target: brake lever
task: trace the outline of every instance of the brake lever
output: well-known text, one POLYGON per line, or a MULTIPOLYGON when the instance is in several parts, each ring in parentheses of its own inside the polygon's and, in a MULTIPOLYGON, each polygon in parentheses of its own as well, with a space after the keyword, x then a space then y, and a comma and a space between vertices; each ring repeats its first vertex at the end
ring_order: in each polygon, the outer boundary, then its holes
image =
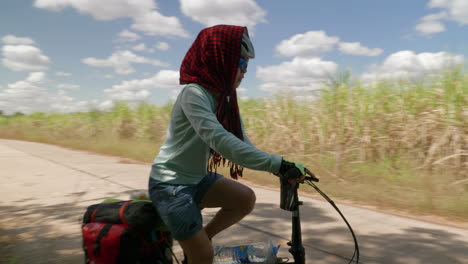
POLYGON ((306 176, 305 178, 302 182, 301 180, 301 183, 304 183, 304 180, 307 180, 317 182, 319 182, 319 178, 316 177, 311 171, 306 168, 304 168, 306 173, 306 175, 309 175, 309 176, 306 176))

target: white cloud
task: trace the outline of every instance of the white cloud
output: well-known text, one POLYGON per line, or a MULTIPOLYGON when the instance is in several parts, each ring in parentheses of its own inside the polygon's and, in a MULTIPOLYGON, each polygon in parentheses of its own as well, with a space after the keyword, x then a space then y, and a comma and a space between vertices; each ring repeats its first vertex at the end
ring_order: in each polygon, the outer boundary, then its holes
POLYGON ((53 11, 60 11, 67 7, 75 8, 79 13, 93 16, 96 20, 110 20, 128 17, 132 17, 156 8, 154 1, 150 0, 140 0, 136 1, 120 0, 111 0, 89 1, 63 0, 37 0, 33 3, 35 7, 53 11))
POLYGON ((146 43, 142 43, 138 44, 132 47, 133 50, 138 51, 146 51, 147 49, 146 45, 144 44, 146 43))
POLYGON ((180 3, 182 12, 187 16, 200 23, 206 26, 211 26, 219 24, 232 24, 246 26, 254 33, 256 24, 265 23, 267 22, 265 18, 267 12, 263 9, 253 0, 231 0, 227 1, 211 0, 181 0, 180 3))
POLYGON ((133 50, 142 52, 146 52, 153 53, 155 52, 155 48, 151 48, 147 47, 145 43, 142 43, 138 44, 132 47, 133 50))
POLYGON ((416 25, 415 28, 418 32, 424 35, 429 35, 437 33, 443 32, 446 30, 445 25, 438 21, 422 21, 422 22, 416 25))
POLYGON ((339 37, 331 37, 327 35, 324 31, 310 31, 303 34, 298 34, 290 38, 291 39, 281 41, 279 45, 276 48, 277 53, 282 56, 288 57, 299 56, 315 56, 319 57, 325 53, 331 51, 339 41, 339 37))
POLYGON ((2 111, 7 114, 11 114, 17 112, 29 113, 32 112, 32 109, 43 108, 43 105, 37 100, 42 97, 43 97, 44 89, 37 86, 24 80, 13 83, 7 85, 7 88, 0 92, 0 106, 2 111))
POLYGON ((464 0, 431 0, 428 5, 431 8, 439 8, 446 9, 447 15, 448 18, 457 22, 463 25, 468 23, 468 1, 464 0))
POLYGON ((283 91, 294 93, 308 91, 314 91, 322 89, 325 83, 336 77, 338 66, 335 62, 320 59, 324 54, 333 50, 337 47, 343 52, 354 55, 367 56, 377 56, 382 54, 383 50, 379 48, 369 48, 363 45, 359 42, 340 42, 339 37, 333 36, 329 36, 323 31, 309 31, 302 34, 297 34, 286 40, 281 41, 276 47, 276 52, 280 55, 286 57, 293 57, 291 61, 282 62, 281 64, 262 67, 257 67, 256 77, 261 80, 260 89, 264 91, 268 91, 272 92, 283 91))
POLYGON ((128 90, 155 89, 174 89, 180 87, 179 80, 179 76, 180 76, 178 71, 166 70, 162 70, 153 76, 149 78, 145 79, 138 79, 127 81, 125 81, 118 85, 114 85, 111 89, 115 91, 122 90, 128 90))
POLYGON ((441 12, 432 14, 422 17, 420 22, 414 27, 416 31, 423 35, 429 35, 442 32, 446 30, 445 26, 440 20, 452 20, 457 22, 461 25, 468 24, 468 1, 464 0, 431 0, 428 4, 428 8, 435 8, 444 9, 441 12))
POLYGON ((106 100, 98 104, 96 108, 99 110, 104 111, 109 111, 113 108, 114 104, 115 103, 111 100, 106 100))
POLYGON ((122 82, 121 84, 115 85, 110 89, 106 89, 105 92, 108 96, 111 101, 122 101, 137 102, 146 100, 150 96, 149 89, 165 89, 176 90, 180 89, 179 80, 179 71, 163 70, 153 76, 149 78, 145 79, 138 79, 127 81, 122 82))
POLYGON ((128 30, 124 30, 120 32, 119 32, 118 36, 118 40, 126 42, 132 42, 141 39, 141 36, 136 33, 132 32, 128 30))
POLYGON ((165 51, 168 50, 170 48, 169 44, 166 42, 159 42, 154 46, 159 50, 165 51))
POLYGON ((70 113, 73 112, 86 112, 90 110, 95 104, 95 102, 85 101, 78 101, 71 97, 67 95, 65 91, 60 91, 57 93, 52 95, 52 97, 49 101, 50 105, 50 112, 70 113))
POLYGON ((246 100, 250 98, 247 95, 248 90, 247 88, 239 87, 236 90, 237 93, 237 97, 241 100, 246 100))
POLYGON ((421 22, 416 25, 415 28, 416 31, 423 35, 429 35, 442 32, 446 30, 445 26, 439 20, 443 19, 447 17, 447 13, 445 12, 439 12, 441 13, 436 13, 428 15, 425 16, 421 18, 421 22))
POLYGON ((420 19, 423 21, 435 21, 443 19, 447 17, 447 12, 443 11, 442 12, 430 14, 425 16, 420 19))
POLYGON ((2 47, 2 54, 3 56, 2 61, 4 66, 14 71, 33 71, 42 70, 46 69, 49 63, 50 63, 50 59, 42 53, 42 52, 39 48, 29 45, 6 45, 2 47))
POLYGON ((2 42, 5 44, 10 45, 31 45, 35 44, 35 41, 30 38, 24 37, 17 37, 13 35, 7 35, 2 38, 2 42))
POLYGON ((69 112, 84 111, 89 109, 89 103, 85 101, 77 101, 71 97, 67 96, 65 92, 61 91, 53 93, 40 85, 45 81, 45 74, 41 72, 35 72, 30 74, 25 80, 18 81, 7 85, 7 87, 0 91, 0 109, 6 114, 12 114, 16 112, 21 112, 27 114, 35 112, 69 112))
POLYGON ((159 66, 166 67, 170 65, 168 63, 162 62, 158 60, 150 59, 137 55, 130 51, 118 51, 114 53, 106 59, 97 59, 92 57, 86 58, 82 60, 85 64, 96 67, 109 67, 114 68, 115 72, 119 74, 129 74, 135 71, 131 64, 136 63, 150 64, 155 66, 159 66))
POLYGON ((242 95, 246 93, 248 89, 247 88, 239 87, 237 89, 236 87, 236 92, 238 95, 242 95))
POLYGON ((109 90, 111 91, 108 91, 110 99, 113 101, 120 101, 135 102, 139 102, 144 101, 149 98, 150 94, 147 90, 139 90, 133 91, 129 90, 115 91, 109 90))
POLYGON ((80 85, 66 83, 62 83, 55 86, 59 89, 68 90, 76 90, 80 89, 80 85))
POLYGON ((188 37, 189 35, 183 27, 177 17, 168 17, 164 16, 157 12, 147 12, 134 17, 134 23, 131 27, 132 29, 137 30, 143 32, 147 35, 177 36, 182 37, 188 37))
POLYGON ((34 72, 30 73, 26 80, 26 82, 33 83, 41 83, 45 81, 46 81, 45 74, 44 72, 34 72))
POLYGON ((318 90, 322 88, 322 83, 330 78, 335 76, 337 71, 337 67, 336 63, 329 61, 324 61, 319 58, 312 57, 306 58, 296 57, 291 61, 284 62, 279 65, 261 67, 257 67, 256 77, 262 81, 260 89, 265 91, 276 92, 280 90, 294 92, 318 90))
POLYGON ((373 49, 363 46, 362 46, 360 42, 342 42, 340 43, 339 44, 339 50, 344 53, 353 55, 366 56, 378 56, 383 53, 383 49, 377 48, 373 48, 373 49))
POLYGON ((65 0, 37 0, 33 3, 35 7, 53 11, 60 11, 67 7, 75 8, 80 13, 90 15, 96 19, 105 21, 123 18, 129 18, 133 19, 132 29, 137 30, 149 35, 165 35, 187 37, 188 33, 183 28, 178 18, 164 16, 159 13, 154 0, 111 0, 89 1, 65 0))
POLYGON ((64 77, 68 77, 72 75, 71 73, 65 72, 56 72, 56 75, 59 76, 64 77))
POLYGON ((417 54, 412 51, 406 50, 394 53, 387 57, 381 65, 374 65, 371 71, 364 73, 360 78, 366 82, 381 79, 418 79, 426 75, 432 75, 437 74, 447 69, 447 68, 464 62, 464 57, 461 55, 451 54, 446 52, 430 53, 421 53, 417 54))

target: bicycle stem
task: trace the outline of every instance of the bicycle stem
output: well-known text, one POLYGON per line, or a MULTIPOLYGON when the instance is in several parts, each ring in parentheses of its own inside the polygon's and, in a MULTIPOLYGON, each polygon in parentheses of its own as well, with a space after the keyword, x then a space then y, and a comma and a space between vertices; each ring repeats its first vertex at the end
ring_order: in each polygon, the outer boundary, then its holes
POLYGON ((294 197, 292 207, 292 230, 291 241, 287 243, 290 247, 289 251, 294 258, 294 264, 305 264, 305 250, 302 243, 301 223, 300 218, 300 213, 299 206, 302 205, 302 201, 299 201, 298 196, 298 190, 299 184, 295 184, 297 185, 292 187, 294 187, 293 193, 294 197))

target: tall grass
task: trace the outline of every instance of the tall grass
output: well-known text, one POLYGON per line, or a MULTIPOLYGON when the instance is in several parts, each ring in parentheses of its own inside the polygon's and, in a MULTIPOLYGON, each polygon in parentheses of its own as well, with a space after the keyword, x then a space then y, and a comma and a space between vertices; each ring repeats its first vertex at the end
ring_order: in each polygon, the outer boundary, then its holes
POLYGON ((35 113, 30 115, 0 116, 0 137, 7 138, 21 139, 62 145, 77 148, 82 148, 109 154, 127 156, 148 162, 155 156, 157 144, 162 143, 170 116, 171 105, 160 107, 148 104, 141 104, 135 109, 131 109, 125 102, 118 102, 110 112, 95 111, 65 114, 59 113, 35 113))
POLYGON ((418 82, 381 82, 370 86, 351 81, 347 78, 331 82, 323 91, 319 99, 308 104, 299 102, 290 98, 277 98, 256 106, 247 109, 246 121, 251 136, 260 147, 267 150, 278 152, 293 159, 302 160, 325 178, 323 183, 335 196, 388 206, 403 207, 414 211, 446 214, 468 217, 468 75, 456 70, 450 70, 443 77, 422 80, 418 82))
MULTIPOLYGON (((441 77, 424 79, 418 82, 402 81, 394 82, 384 81, 370 85, 352 81, 348 74, 328 83, 315 100, 298 100, 291 96, 279 96, 265 100, 249 100, 241 102, 242 115, 249 137, 257 147, 265 151, 280 154, 289 159, 301 161, 322 177, 321 186, 335 197, 379 205, 399 208, 421 213, 432 213, 468 219, 468 75, 460 70, 451 70, 441 77)), ((0 137, 31 140, 58 144, 129 157, 148 162, 152 160, 164 138, 170 115, 171 106, 158 107, 154 105, 142 104, 133 110, 124 103, 119 103, 109 112, 92 111, 87 113, 61 114, 48 114, 40 113, 0 118, 0 137)), ((261 183, 277 184, 276 179, 263 173, 249 171, 247 178, 261 183)))

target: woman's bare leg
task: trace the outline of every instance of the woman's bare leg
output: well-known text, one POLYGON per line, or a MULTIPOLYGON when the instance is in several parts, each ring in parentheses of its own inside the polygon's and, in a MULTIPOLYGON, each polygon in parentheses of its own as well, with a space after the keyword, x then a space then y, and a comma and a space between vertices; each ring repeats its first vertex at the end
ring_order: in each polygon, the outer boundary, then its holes
POLYGON ((208 238, 210 239, 223 230, 238 222, 253 210, 255 205, 256 197, 252 189, 236 181, 225 178, 221 178, 213 183, 213 184, 202 199, 200 206, 203 208, 208 208, 221 207, 213 219, 204 227, 208 238))
POLYGON ((205 229, 203 227, 200 231, 193 236, 187 239, 178 241, 182 248, 187 258, 189 264, 212 264, 213 260, 213 250, 211 242, 206 233, 205 229))

